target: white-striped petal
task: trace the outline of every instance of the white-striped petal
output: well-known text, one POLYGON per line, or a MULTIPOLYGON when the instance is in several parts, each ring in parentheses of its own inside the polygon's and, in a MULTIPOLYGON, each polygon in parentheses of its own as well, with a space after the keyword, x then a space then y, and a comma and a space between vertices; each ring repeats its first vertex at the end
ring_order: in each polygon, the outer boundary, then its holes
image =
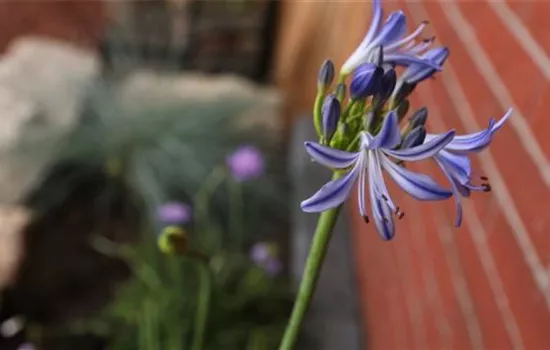
POLYGON ((392 162, 387 157, 382 157, 381 161, 383 167, 390 175, 397 184, 406 192, 414 198, 418 200, 441 200, 449 198, 452 194, 452 192, 442 187, 433 181, 429 176, 408 170, 392 162))
POLYGON ((332 208, 336 207, 344 202, 348 196, 359 174, 359 167, 362 162, 357 162, 355 166, 347 174, 340 178, 329 182, 323 186, 314 194, 309 198, 305 200, 301 203, 301 209, 305 212, 322 212, 332 208))
POLYGON ((327 167, 334 169, 345 169, 349 167, 356 162, 359 155, 359 152, 348 152, 324 146, 321 145, 315 142, 308 142, 310 141, 304 143, 306 150, 313 159, 317 162, 327 167))
POLYGON ((397 150, 385 149, 384 148, 383 152, 397 159, 404 161, 418 161, 426 159, 434 156, 443 149, 447 147, 450 142, 452 142, 455 132, 454 130, 451 130, 446 133, 438 135, 430 140, 427 140, 422 144, 418 146, 410 148, 397 150))

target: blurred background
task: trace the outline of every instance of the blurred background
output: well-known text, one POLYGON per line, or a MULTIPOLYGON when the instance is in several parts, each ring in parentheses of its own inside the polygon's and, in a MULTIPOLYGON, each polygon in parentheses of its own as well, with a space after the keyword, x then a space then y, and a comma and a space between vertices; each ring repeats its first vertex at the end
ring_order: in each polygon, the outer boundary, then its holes
MULTIPOLYGON (((370 20, 370 1, 181 0, 177 1, 29 1, 0 2, 0 108, 3 118, 0 134, 0 276, 0 349, 140 349, 144 350, 211 349, 262 350, 276 348, 288 316, 317 217, 300 213, 298 203, 317 189, 331 175, 311 163, 303 149, 303 141, 314 138, 310 115, 319 65, 328 57, 339 67, 363 37, 370 20)), ((300 344, 301 349, 545 349, 550 347, 550 242, 545 208, 550 186, 549 142, 545 141, 545 112, 550 76, 550 3, 539 1, 383 1, 386 12, 403 9, 412 28, 425 19, 431 23, 427 32, 452 51, 449 62, 435 80, 422 84, 413 95, 413 107, 427 106, 430 111, 429 128, 440 131, 451 127, 467 133, 485 127, 490 117, 499 117, 511 106, 516 112, 488 149, 473 160, 479 175, 489 177, 493 190, 465 202, 463 227, 454 229, 454 204, 420 204, 394 190, 395 199, 406 212, 392 243, 381 241, 371 225, 365 225, 352 200, 339 220, 300 344)))

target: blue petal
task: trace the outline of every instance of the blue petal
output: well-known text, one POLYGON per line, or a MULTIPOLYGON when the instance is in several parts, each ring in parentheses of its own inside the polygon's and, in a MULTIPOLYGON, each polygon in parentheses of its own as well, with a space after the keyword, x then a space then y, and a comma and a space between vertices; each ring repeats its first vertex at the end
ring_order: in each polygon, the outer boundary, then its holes
POLYGON ((440 200, 449 198, 453 193, 435 183, 431 178, 423 174, 413 172, 397 165, 385 157, 382 157, 381 161, 384 168, 401 188, 415 199, 420 200, 440 200))
POLYGON ((373 173, 373 184, 377 189, 380 194, 385 196, 385 200, 387 201, 390 208, 394 213, 398 209, 392 200, 388 190, 383 176, 382 171, 380 160, 381 156, 379 152, 375 151, 369 151, 369 171, 373 173))
POLYGON ((470 182, 471 178, 471 166, 470 161, 466 155, 460 155, 449 152, 443 150, 435 156, 437 161, 444 164, 448 172, 452 174, 452 177, 456 179, 460 184, 466 184, 470 182))
POLYGON ((410 54, 404 53, 388 53, 384 52, 384 62, 393 62, 398 65, 402 66, 407 67, 413 64, 417 64, 435 69, 437 71, 441 71, 442 67, 436 63, 410 54))
MULTIPOLYGON (((490 143, 495 132, 499 130, 502 126, 512 114, 512 109, 509 109, 505 115, 497 122, 492 118, 490 119, 488 127, 481 131, 474 133, 463 135, 459 135, 454 137, 453 141, 448 144, 445 148, 448 150, 458 153, 478 152, 486 148, 490 143)), ((432 134, 428 134, 426 138, 428 141, 436 136, 432 134)))
POLYGON ((387 204, 385 200, 382 199, 380 194, 376 185, 376 180, 375 175, 373 171, 369 171, 369 188, 371 205, 373 214, 373 218, 379 234, 385 240, 389 240, 393 238, 395 230, 392 213, 387 204))
POLYGON ((491 131, 493 134, 500 129, 512 114, 513 110, 511 107, 500 120, 495 124, 493 126, 491 131))
POLYGON ((379 0, 373 0, 373 11, 372 9, 373 16, 369 29, 363 41, 360 46, 361 47, 366 48, 370 43, 376 34, 379 30, 381 22, 383 16, 383 12, 382 7, 379 0))
MULTIPOLYGON (((405 81, 412 84, 415 83, 419 83, 428 78, 432 76, 436 71, 435 69, 431 67, 424 64, 411 64, 407 70, 403 74, 401 78, 405 81)), ((442 66, 449 54, 449 50, 444 47, 438 47, 430 50, 422 56, 422 60, 423 59, 430 61, 438 65, 442 66)))
POLYGON ((436 47, 428 51, 423 55, 422 54, 422 58, 430 60, 434 62, 439 65, 443 65, 450 53, 448 48, 446 47, 436 47))
POLYGON ((383 15, 383 11, 379 0, 373 0, 373 17, 368 31, 366 35, 362 41, 350 56, 344 63, 341 68, 341 74, 349 74, 359 65, 366 62, 368 57, 371 46, 372 41, 377 33, 378 33, 383 15))
POLYGON ((425 142, 421 145, 415 147, 404 149, 397 150, 383 149, 384 153, 403 161, 417 161, 425 159, 434 156, 444 148, 448 147, 448 144, 452 141, 455 134, 455 130, 451 130, 444 134, 438 135, 430 140, 425 142))
POLYGON ((390 111, 384 119, 382 127, 378 134, 374 136, 372 141, 369 145, 370 149, 384 148, 388 148, 390 149, 396 147, 401 141, 401 136, 398 123, 398 119, 397 115, 394 111, 390 111))
POLYGON ((354 164, 359 154, 355 152, 348 152, 335 149, 329 147, 323 146, 315 142, 308 141, 304 143, 306 150, 313 159, 317 162, 323 165, 333 169, 345 169, 354 164))
POLYGON ((358 187, 358 205, 360 214, 363 218, 367 216, 366 205, 365 195, 366 175, 366 168, 364 162, 365 162, 364 157, 360 157, 362 158, 359 160, 362 164, 360 166, 359 180, 357 181, 359 182, 358 187))
POLYGON ((348 196, 354 184, 355 180, 359 174, 359 167, 362 162, 357 162, 353 169, 352 169, 343 177, 329 182, 323 186, 312 196, 301 203, 301 207, 304 212, 321 212, 335 207, 343 203, 348 196))
POLYGON ((387 204, 384 200, 377 196, 375 197, 371 197, 371 199, 373 210, 373 218, 378 232, 382 238, 387 241, 392 239, 395 234, 395 228, 392 213, 387 204))
POLYGON ((384 46, 389 50, 402 46, 402 49, 406 49, 401 45, 412 44, 409 46, 414 46, 414 42, 413 39, 414 39, 420 35, 428 23, 424 21, 415 29, 415 31, 410 34, 406 37, 389 45, 384 46))
POLYGON ((402 11, 396 11, 392 13, 391 12, 378 35, 368 47, 371 48, 377 46, 385 46, 399 39, 403 36, 406 31, 406 17, 402 11))
POLYGON ((446 176, 449 180, 451 184, 456 208, 457 216, 455 220, 455 227, 460 227, 462 220, 462 208, 460 195, 460 191, 455 180, 451 174, 448 170, 446 166, 437 159, 436 160, 437 164, 438 164, 446 176))
POLYGON ((495 123, 494 119, 490 119, 487 129, 475 133, 464 135, 455 136, 455 137, 446 147, 447 150, 451 150, 456 152, 465 153, 481 151, 489 145, 492 139, 492 128, 494 127, 495 123))

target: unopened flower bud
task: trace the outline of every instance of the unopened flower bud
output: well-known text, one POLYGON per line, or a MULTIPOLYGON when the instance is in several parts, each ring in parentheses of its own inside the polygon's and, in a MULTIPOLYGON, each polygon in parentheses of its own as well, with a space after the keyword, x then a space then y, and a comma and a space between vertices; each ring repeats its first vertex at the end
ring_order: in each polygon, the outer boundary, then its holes
POLYGON ((403 140, 401 148, 405 149, 408 148, 414 147, 420 145, 424 142, 426 135, 426 131, 425 127, 422 125, 413 129, 408 133, 406 135, 403 140))
POLYGON ((179 227, 175 226, 167 226, 160 234, 157 243, 161 251, 166 254, 175 254, 180 255, 186 253, 188 248, 188 236, 185 230, 179 227))
POLYGON ((408 100, 404 100, 400 102, 395 109, 396 112, 398 116, 398 121, 401 122, 404 118, 408 112, 410 107, 410 104, 408 100))
POLYGON ((342 83, 338 83, 335 89, 335 94, 338 100, 342 103, 346 97, 346 88, 347 90, 346 84, 342 83))
POLYGON ((394 69, 388 69, 384 74, 381 79, 380 89, 379 94, 382 101, 386 101, 391 95, 395 87, 397 79, 397 77, 396 73, 394 69))
POLYGON ((413 129, 419 126, 423 126, 426 122, 428 117, 428 111, 426 107, 423 107, 418 110, 410 117, 409 122, 410 129, 413 129))
POLYGON ((323 136, 328 143, 336 130, 341 111, 341 106, 338 100, 335 95, 331 94, 326 97, 322 109, 322 126, 323 136))
POLYGON ((401 83, 397 85, 397 89, 398 89, 394 94, 394 100, 396 104, 398 104, 409 97, 416 87, 416 84, 411 84, 402 81, 401 83))
POLYGON ((318 89, 324 91, 332 82, 333 81, 335 72, 333 63, 329 60, 325 60, 320 69, 318 75, 318 89))
POLYGON ((361 65, 356 69, 350 85, 350 94, 353 99, 362 99, 375 94, 379 90, 380 86, 381 77, 383 76, 383 69, 373 64, 368 63, 361 65))

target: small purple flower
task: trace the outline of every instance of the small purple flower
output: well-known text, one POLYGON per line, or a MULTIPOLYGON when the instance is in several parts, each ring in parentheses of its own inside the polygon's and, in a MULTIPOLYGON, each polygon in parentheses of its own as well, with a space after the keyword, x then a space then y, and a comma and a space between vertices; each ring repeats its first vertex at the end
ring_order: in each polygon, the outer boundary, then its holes
POLYGON ((264 171, 264 159, 260 150, 254 146, 248 145, 239 148, 233 153, 227 157, 226 162, 227 165, 231 174, 236 181, 247 181, 258 177, 262 175, 264 171))
POLYGON ((259 265, 263 264, 266 260, 268 260, 271 254, 270 248, 268 244, 263 242, 259 242, 261 243, 257 243, 251 248, 250 253, 250 257, 253 262, 259 265))
POLYGON ((281 262, 277 259, 273 258, 270 258, 264 265, 264 270, 269 276, 274 277, 278 275, 281 271, 282 270, 282 266, 281 262))
POLYGON ((173 225, 184 224, 188 223, 191 219, 192 211, 190 206, 186 204, 178 202, 168 202, 158 208, 157 215, 159 221, 166 225, 173 225))
POLYGON ((257 266, 262 268, 268 275, 273 277, 279 274, 282 269, 282 265, 280 261, 277 257, 276 247, 273 244, 264 242, 259 242, 252 247, 250 251, 250 258, 257 266))

